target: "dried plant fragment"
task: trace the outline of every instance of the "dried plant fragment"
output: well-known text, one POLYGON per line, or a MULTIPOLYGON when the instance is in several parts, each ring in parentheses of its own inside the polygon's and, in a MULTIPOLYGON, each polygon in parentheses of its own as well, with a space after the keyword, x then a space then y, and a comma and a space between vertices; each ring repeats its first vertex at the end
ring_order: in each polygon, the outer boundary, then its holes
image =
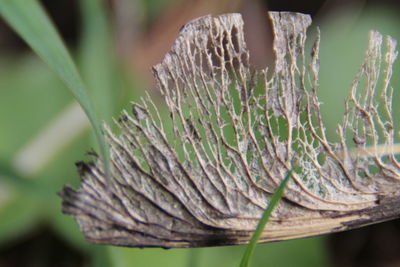
POLYGON ((66 186, 60 194, 63 200, 63 211, 75 217, 87 239, 91 242, 134 247, 194 247, 244 244, 248 241, 273 193, 289 170, 294 169, 293 178, 286 189, 283 199, 275 210, 261 238, 262 242, 290 239, 345 230, 399 217, 400 212, 399 191, 399 163, 394 154, 394 130, 391 105, 393 91, 389 84, 396 55, 394 39, 386 38, 386 52, 381 51, 382 36, 377 32, 371 32, 370 40, 363 65, 353 83, 342 123, 337 130, 340 141, 336 144, 327 140, 317 95, 319 63, 319 34, 313 47, 310 64, 306 65, 306 31, 311 22, 309 15, 270 12, 275 35, 274 48, 276 59, 274 72, 254 71, 249 65, 249 55, 243 38, 243 22, 239 14, 229 14, 216 17, 206 16, 193 21, 183 27, 177 40, 161 64, 154 67, 154 72, 168 109, 170 121, 161 116, 151 99, 146 97, 141 104, 132 104, 133 117, 124 112, 117 123, 122 130, 119 136, 107 131, 112 154, 113 176, 105 179, 101 162, 77 164, 83 181, 78 191, 66 186))

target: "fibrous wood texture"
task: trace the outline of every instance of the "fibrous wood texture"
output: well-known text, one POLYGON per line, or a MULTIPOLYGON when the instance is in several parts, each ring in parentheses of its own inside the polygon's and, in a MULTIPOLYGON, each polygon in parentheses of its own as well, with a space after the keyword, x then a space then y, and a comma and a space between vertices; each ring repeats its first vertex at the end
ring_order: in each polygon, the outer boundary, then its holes
POLYGON ((305 51, 306 31, 311 23, 310 16, 296 13, 270 12, 274 33, 275 66, 273 70, 255 71, 249 65, 249 54, 244 41, 242 20, 240 14, 229 14, 216 17, 207 16, 192 21, 183 27, 171 50, 160 64, 153 69, 169 113, 168 120, 149 98, 132 105, 132 116, 124 111, 117 123, 121 130, 120 136, 108 131, 113 169, 112 177, 104 177, 101 162, 77 164, 83 181, 78 191, 66 186, 60 194, 63 200, 63 211, 75 217, 87 239, 91 242, 136 247, 192 247, 230 245, 247 243, 273 193, 289 170, 294 170, 293 177, 265 229, 260 241, 265 242, 297 238, 345 230, 399 217, 400 211, 400 166, 393 152, 395 136, 391 106, 393 90, 389 85, 393 63, 397 55, 394 40, 387 36, 385 52, 381 52, 382 36, 376 31, 371 32, 369 44, 362 66, 352 85, 342 122, 337 129, 339 142, 331 142, 327 139, 317 95, 319 63, 319 33, 310 54, 305 51))

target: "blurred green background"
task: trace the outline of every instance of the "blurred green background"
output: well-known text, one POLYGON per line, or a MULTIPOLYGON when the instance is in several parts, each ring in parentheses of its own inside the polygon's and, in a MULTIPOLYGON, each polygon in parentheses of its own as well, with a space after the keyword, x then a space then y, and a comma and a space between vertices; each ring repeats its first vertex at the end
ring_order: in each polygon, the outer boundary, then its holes
MULTIPOLYGON (((60 79, 2 22, 0 30, 0 266, 238 266, 245 246, 195 249, 133 249, 93 245, 86 242, 73 219, 62 214, 60 199, 56 194, 65 183, 79 186, 79 179, 74 166, 75 161, 88 159, 85 153, 92 148, 97 148, 87 120, 60 79)), ((161 101, 150 74, 150 67, 160 61, 176 37, 179 29, 188 20, 202 15, 238 12, 243 13, 248 44, 255 65, 260 67, 272 64, 271 33, 266 16, 268 10, 296 11, 312 14, 314 21, 310 34, 311 40, 317 24, 321 30, 321 50, 320 95, 323 106, 323 113, 330 137, 334 138, 336 124, 340 121, 350 84, 360 65, 367 45, 368 30, 375 29, 400 41, 400 4, 396 1, 264 1, 226 0, 222 1, 204 0, 124 0, 104 1, 96 0, 54 1, 48 0, 42 2, 72 53, 101 118, 109 123, 125 108, 129 109, 129 101, 138 101, 146 89, 157 101, 161 101)), ((396 221, 372 227, 336 235, 258 245, 253 261, 254 266, 356 266, 399 266, 400 228, 396 221)), ((392 84, 395 89, 394 111, 398 117, 399 94, 395 91, 400 85, 399 65, 397 62, 392 84)))

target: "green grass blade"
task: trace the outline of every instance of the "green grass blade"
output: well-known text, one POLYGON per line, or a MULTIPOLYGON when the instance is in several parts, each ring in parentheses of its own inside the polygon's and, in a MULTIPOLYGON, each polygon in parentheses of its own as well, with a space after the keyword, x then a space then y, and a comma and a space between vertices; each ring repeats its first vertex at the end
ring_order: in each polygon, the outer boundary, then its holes
POLYGON ((274 193, 268 206, 265 210, 248 245, 247 246, 244 254, 240 263, 240 267, 246 267, 250 266, 250 262, 255 249, 257 243, 261 235, 264 230, 265 226, 268 221, 273 210, 280 200, 283 195, 284 190, 288 182, 291 177, 293 170, 290 170, 279 186, 274 193))
POLYGON ((36 53, 53 69, 66 84, 87 115, 92 125, 97 141, 98 141, 105 168, 106 176, 110 177, 110 158, 107 144, 104 137, 101 126, 86 90, 75 65, 66 48, 50 20, 41 6, 36 0, 0 0, 0 9, 1 15, 7 22, 32 49, 36 53))

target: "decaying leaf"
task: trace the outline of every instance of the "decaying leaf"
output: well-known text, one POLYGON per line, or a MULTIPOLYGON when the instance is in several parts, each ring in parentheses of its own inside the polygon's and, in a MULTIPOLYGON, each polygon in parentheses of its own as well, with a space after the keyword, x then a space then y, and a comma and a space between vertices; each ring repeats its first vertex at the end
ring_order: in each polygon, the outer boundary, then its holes
POLYGON ((274 33, 275 67, 273 71, 255 71, 249 65, 249 55, 243 38, 243 24, 240 14, 229 14, 216 17, 206 16, 193 21, 183 27, 178 38, 162 63, 154 67, 154 73, 168 108, 169 118, 162 116, 149 97, 132 106, 132 117, 125 111, 117 123, 121 129, 119 137, 108 131, 113 168, 113 177, 104 177, 101 162, 77 164, 83 181, 78 191, 66 186, 60 194, 63 200, 63 211, 75 217, 87 239, 91 242, 134 247, 195 247, 242 244, 247 243, 274 191, 290 169, 295 171, 282 200, 274 211, 259 241, 264 242, 297 238, 345 230, 400 217, 400 166, 394 154, 394 130, 391 105, 393 91, 389 84, 396 55, 394 40, 387 36, 385 52, 381 51, 382 36, 377 32, 371 32, 369 44, 362 66, 352 85, 342 122, 337 129, 339 143, 330 142, 327 138, 317 95, 319 63, 319 34, 312 49, 310 61, 305 51, 306 31, 311 22, 310 16, 296 13, 270 12, 274 33))

